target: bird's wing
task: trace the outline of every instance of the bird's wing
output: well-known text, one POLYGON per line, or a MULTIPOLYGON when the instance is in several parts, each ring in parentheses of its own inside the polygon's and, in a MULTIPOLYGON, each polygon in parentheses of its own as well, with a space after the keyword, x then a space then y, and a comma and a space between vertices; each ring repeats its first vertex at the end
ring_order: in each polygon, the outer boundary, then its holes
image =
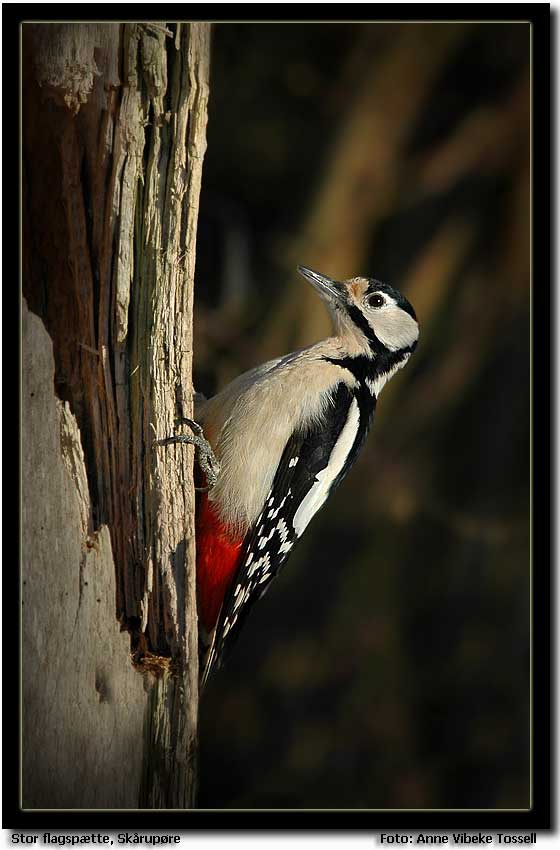
POLYGON ((341 381, 332 393, 332 407, 322 423, 314 423, 294 432, 287 444, 277 468, 273 484, 257 521, 246 535, 238 568, 229 590, 225 597, 207 656, 202 679, 203 685, 215 666, 219 666, 233 643, 252 605, 263 595, 273 578, 277 575, 296 541, 301 535, 310 521, 345 475, 356 457, 371 422, 371 409, 360 417, 360 406, 352 390, 341 381))

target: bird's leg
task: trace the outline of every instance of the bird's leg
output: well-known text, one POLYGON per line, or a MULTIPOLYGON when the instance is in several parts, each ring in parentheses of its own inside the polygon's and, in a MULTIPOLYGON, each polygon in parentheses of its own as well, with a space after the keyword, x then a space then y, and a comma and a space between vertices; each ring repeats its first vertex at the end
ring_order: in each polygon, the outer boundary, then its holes
POLYGON ((154 445, 167 445, 179 443, 186 443, 194 445, 199 465, 206 477, 207 487, 194 488, 201 492, 207 492, 215 486, 220 472, 220 465, 209 442, 205 438, 203 434, 203 428, 196 422, 186 417, 182 417, 177 420, 178 424, 184 424, 188 425, 193 433, 192 435, 176 435, 154 441, 154 445))

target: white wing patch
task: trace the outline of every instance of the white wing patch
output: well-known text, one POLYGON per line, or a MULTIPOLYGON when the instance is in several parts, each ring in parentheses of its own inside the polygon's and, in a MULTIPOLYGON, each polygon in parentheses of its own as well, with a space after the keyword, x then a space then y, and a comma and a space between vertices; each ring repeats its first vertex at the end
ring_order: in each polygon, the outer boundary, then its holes
POLYGON ((354 398, 348 412, 348 418, 332 451, 327 466, 317 474, 317 479, 298 508, 293 519, 294 530, 299 538, 314 515, 321 507, 327 499, 332 484, 342 469, 355 441, 358 432, 360 416, 358 403, 354 398))

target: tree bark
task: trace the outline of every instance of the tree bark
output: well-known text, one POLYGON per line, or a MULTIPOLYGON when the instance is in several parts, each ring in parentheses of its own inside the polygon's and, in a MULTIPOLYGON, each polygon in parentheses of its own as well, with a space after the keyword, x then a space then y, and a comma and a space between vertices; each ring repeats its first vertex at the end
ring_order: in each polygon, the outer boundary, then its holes
MULTIPOLYGON (((209 62, 209 24, 168 24, 159 22, 138 24, 24 24, 23 29, 23 65, 24 291, 31 310, 42 318, 53 343, 56 392, 76 421, 77 438, 84 450, 82 542, 108 527, 116 574, 116 618, 130 632, 133 663, 149 685, 144 727, 140 806, 184 808, 194 806, 198 696, 198 660, 195 580, 193 458, 191 447, 153 448, 153 439, 174 433, 176 418, 192 414, 192 310, 197 217, 206 126, 209 62)), ((39 702, 43 697, 33 668, 24 655, 24 679, 39 702)), ((41 617, 40 598, 30 596, 26 603, 41 617)), ((40 743, 26 738, 23 745, 39 751, 40 743)), ((25 501, 33 482, 23 479, 25 501)), ((50 491, 43 496, 57 502, 59 493, 50 491)))

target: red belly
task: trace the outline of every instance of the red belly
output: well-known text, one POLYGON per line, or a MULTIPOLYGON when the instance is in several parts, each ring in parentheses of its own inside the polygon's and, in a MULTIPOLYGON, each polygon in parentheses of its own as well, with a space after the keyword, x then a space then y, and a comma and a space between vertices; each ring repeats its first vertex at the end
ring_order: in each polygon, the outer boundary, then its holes
POLYGON ((196 527, 198 614, 206 630, 211 631, 215 626, 223 600, 237 570, 243 537, 234 536, 220 520, 206 494, 201 494, 197 506, 196 527))

